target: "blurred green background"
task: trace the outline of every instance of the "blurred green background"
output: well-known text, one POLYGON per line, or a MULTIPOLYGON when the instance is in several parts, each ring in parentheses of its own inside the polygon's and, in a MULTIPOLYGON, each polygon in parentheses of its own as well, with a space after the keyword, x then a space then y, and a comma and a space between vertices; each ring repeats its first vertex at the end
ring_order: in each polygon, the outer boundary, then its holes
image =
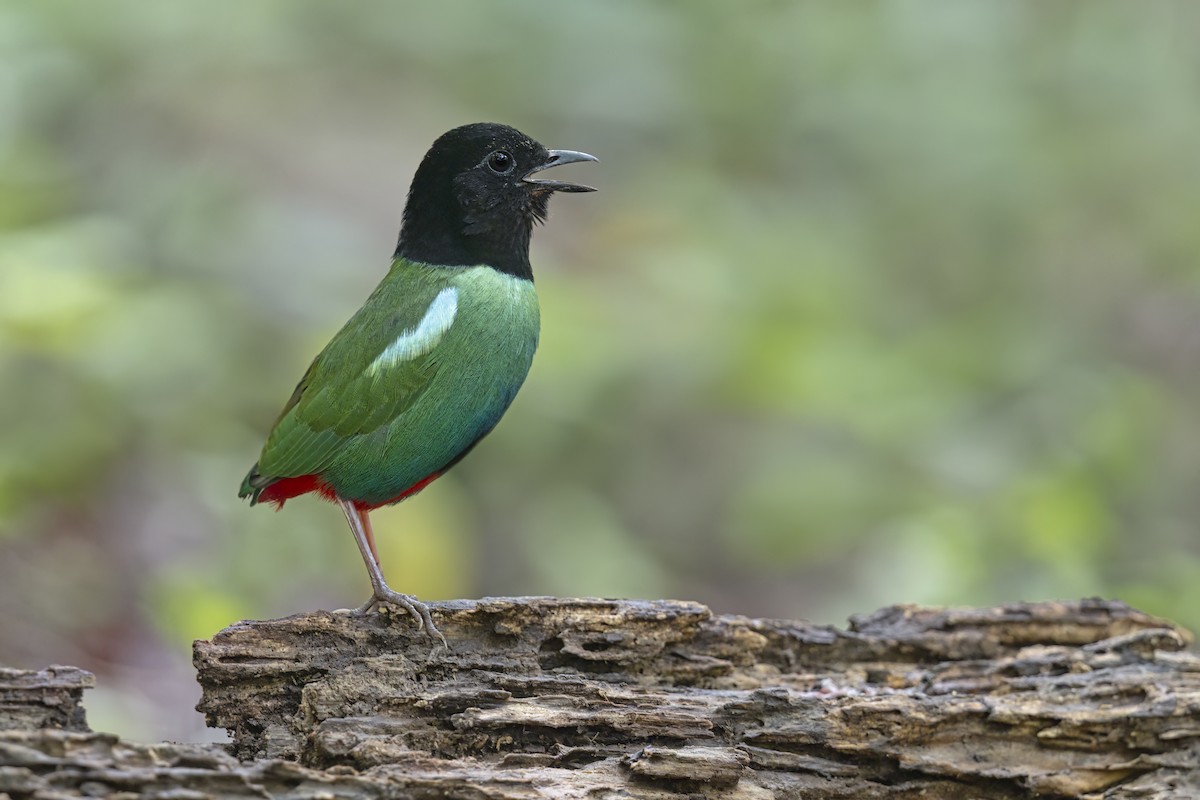
POLYGON ((370 587, 339 510, 305 497, 278 514, 238 502, 235 492, 269 425, 312 356, 386 271, 410 174, 435 136, 466 121, 506 121, 550 146, 595 152, 603 163, 563 173, 601 187, 598 195, 558 197, 532 251, 543 308, 542 346, 527 385, 494 436, 418 499, 373 515, 391 584, 427 599, 509 594, 685 597, 725 612, 834 621, 893 602, 976 604, 1103 594, 1200 628, 1200 154, 1200 6, 1185 3, 929 2, 892 3, 378 2, 9 2, 0 6, 0 663, 32 667, 69 662, 97 672, 101 688, 88 696, 93 726, 144 739, 213 737, 196 713, 189 644, 236 620, 360 604, 370 587))

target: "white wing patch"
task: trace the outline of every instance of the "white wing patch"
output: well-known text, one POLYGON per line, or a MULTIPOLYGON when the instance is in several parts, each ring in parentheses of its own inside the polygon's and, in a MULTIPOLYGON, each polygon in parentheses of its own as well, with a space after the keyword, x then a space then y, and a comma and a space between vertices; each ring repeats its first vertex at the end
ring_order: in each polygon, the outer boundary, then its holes
POLYGON ((366 370, 366 374, 375 375, 398 364, 426 355, 435 347, 450 328, 456 316, 458 291, 456 287, 447 287, 439 292, 430 305, 419 323, 414 327, 404 331, 376 357, 366 370))

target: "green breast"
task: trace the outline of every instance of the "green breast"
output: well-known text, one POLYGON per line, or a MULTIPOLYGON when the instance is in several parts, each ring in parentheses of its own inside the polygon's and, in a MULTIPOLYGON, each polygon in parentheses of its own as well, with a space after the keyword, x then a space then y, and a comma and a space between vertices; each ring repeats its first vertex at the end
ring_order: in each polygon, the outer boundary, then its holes
POLYGON ((371 358, 378 374, 371 376, 372 391, 386 394, 389 382, 396 384, 394 393, 409 393, 416 397, 390 419, 382 420, 378 427, 343 439, 334 460, 320 474, 341 496, 371 504, 386 503, 431 474, 444 470, 494 428, 527 376, 537 344, 541 316, 533 283, 486 267, 450 268, 409 265, 404 273, 389 275, 396 291, 422 295, 423 317, 406 330, 414 333, 406 341, 401 330, 379 353, 386 354, 390 345, 399 360, 395 364, 378 356, 371 358), (407 347, 417 352, 424 341, 422 331, 437 340, 435 346, 417 356, 425 385, 413 393, 403 359, 407 347), (454 306, 452 320, 446 323, 450 297, 454 306))

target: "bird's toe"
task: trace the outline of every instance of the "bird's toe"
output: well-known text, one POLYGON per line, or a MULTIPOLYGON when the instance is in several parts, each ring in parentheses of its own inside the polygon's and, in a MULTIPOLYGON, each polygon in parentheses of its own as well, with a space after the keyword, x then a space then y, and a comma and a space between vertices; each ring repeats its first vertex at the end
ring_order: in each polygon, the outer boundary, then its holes
POLYGON ((431 638, 438 640, 443 647, 448 647, 447 641, 432 619, 431 613, 427 605, 418 600, 414 596, 403 594, 389 589, 382 592, 377 593, 364 604, 356 610, 356 614, 363 615, 376 611, 381 611, 386 607, 398 608, 407 611, 422 631, 431 638))

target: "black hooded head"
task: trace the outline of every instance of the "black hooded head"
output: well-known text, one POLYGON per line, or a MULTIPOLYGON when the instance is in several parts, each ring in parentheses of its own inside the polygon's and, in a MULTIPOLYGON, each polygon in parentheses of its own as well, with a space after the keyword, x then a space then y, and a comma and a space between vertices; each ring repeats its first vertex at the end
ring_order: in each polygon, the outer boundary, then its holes
POLYGON ((514 128, 494 123, 477 123, 453 129, 436 140, 418 167, 409 191, 396 254, 410 260, 436 265, 457 266, 484 264, 519 277, 532 279, 528 253, 533 223, 545 220, 549 197, 554 191, 579 192, 594 191, 591 187, 557 181, 535 180, 532 175, 554 165, 597 159, 574 151, 551 151, 514 128))

